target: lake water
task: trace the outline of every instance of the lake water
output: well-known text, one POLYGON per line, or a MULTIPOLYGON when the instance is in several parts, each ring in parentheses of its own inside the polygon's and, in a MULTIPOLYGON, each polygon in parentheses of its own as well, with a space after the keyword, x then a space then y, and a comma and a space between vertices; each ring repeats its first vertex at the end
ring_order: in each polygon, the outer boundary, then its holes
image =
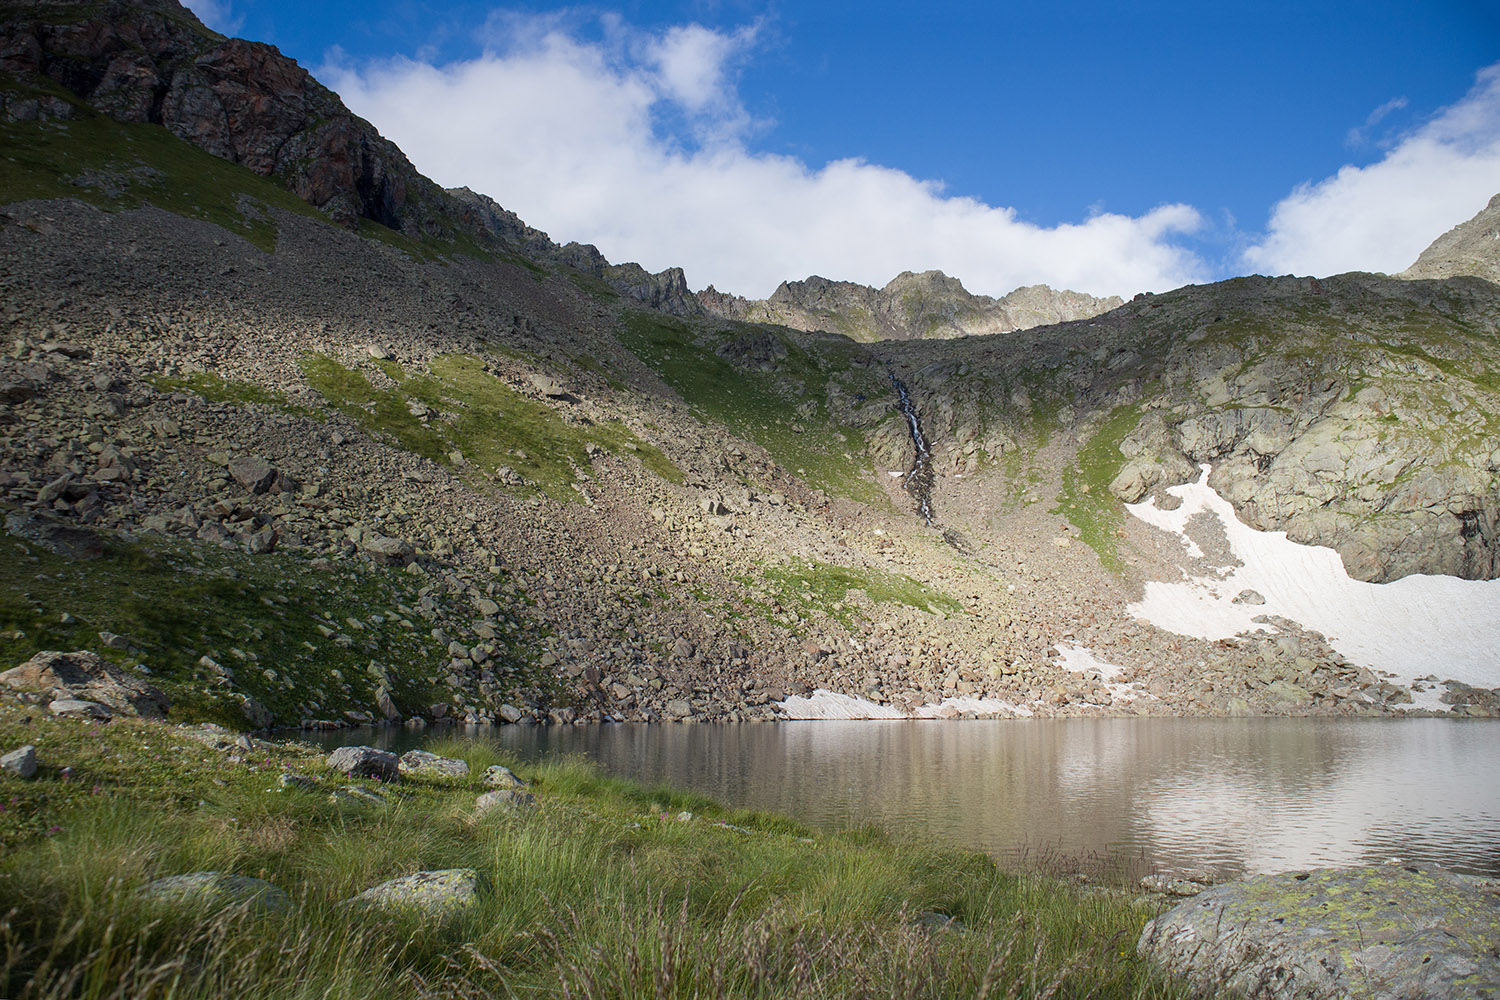
POLYGON ((1432 861, 1464 872, 1500 877, 1500 722, 1475 720, 1095 719, 1083 720, 796 722, 772 724, 452 727, 425 730, 369 729, 320 734, 325 745, 361 743, 403 751, 457 733, 491 740, 531 762, 553 754, 583 753, 613 774, 700 791, 726 804, 775 810, 822 829, 873 823, 984 850, 1002 859, 1105 859, 1132 874, 1147 871, 1207 872, 1220 876, 1378 862, 1393 858, 1432 861))

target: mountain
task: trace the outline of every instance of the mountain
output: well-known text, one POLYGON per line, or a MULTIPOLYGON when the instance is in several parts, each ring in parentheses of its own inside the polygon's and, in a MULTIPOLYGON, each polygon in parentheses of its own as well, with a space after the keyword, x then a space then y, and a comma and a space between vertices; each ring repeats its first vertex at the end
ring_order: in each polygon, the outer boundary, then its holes
MULTIPOLYGON (((566 720, 773 719, 786 696, 823 688, 906 713, 1363 715, 1397 711, 1421 686, 1360 661, 1284 615, 1261 615, 1263 632, 1207 641, 1151 624, 1130 610, 1150 586, 1229 570, 1234 555, 1210 524, 1195 524, 1193 549, 1127 512, 1122 501, 1175 502, 1167 488, 1196 478, 1198 462, 1246 522, 1335 548, 1351 575, 1374 582, 1432 573, 1486 580, 1500 575, 1500 287, 1479 277, 1243 278, 1141 297, 1095 316, 989 335, 857 342, 821 320, 808 329, 720 313, 675 270, 611 264, 587 244, 559 246, 484 194, 432 185, 396 149, 274 48, 215 36, 174 3, 11 4, 0 18, 0 508, 9 558, 0 562, 0 663, 20 663, 42 649, 91 649, 162 687, 177 718, 332 726, 352 717, 566 720), (931 493, 932 523, 919 516, 907 479, 931 493)), ((987 300, 935 273, 902 276, 881 292, 811 280, 777 294, 806 316, 870 315, 865 329, 958 330, 980 313, 1025 323, 1027 297, 987 300)), ((1472 715, 1497 703, 1455 681, 1443 695, 1472 715)))
POLYGON ((1120 297, 1097 298, 1073 291, 1055 291, 1044 284, 1019 288, 999 299, 969 293, 958 280, 935 270, 919 273, 903 272, 881 289, 813 276, 803 281, 783 282, 767 300, 749 300, 708 288, 697 296, 705 312, 742 321, 771 323, 805 331, 822 330, 841 334, 857 341, 929 339, 1005 333, 1037 326, 1090 318, 1122 304, 1120 297))
POLYGON ((1411 279, 1437 279, 1468 275, 1500 283, 1500 195, 1496 195, 1484 208, 1471 219, 1454 228, 1434 241, 1400 277, 1411 279))

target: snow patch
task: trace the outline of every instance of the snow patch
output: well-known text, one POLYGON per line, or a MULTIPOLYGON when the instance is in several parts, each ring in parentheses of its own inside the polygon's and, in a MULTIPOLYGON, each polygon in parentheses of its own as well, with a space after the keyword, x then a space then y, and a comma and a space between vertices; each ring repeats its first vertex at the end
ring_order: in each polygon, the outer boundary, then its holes
POLYGON ((788 720, 891 720, 951 718, 968 711, 978 714, 1029 717, 1032 713, 1029 709, 996 699, 946 698, 935 704, 924 704, 907 713, 888 705, 883 705, 864 699, 837 693, 819 688, 810 697, 790 696, 776 704, 788 720))
MULTIPOLYGON (((1143 599, 1127 608, 1132 615, 1179 634, 1212 641, 1269 628, 1251 620, 1262 615, 1281 616, 1323 634, 1334 648, 1351 661, 1390 674, 1403 686, 1428 675, 1485 688, 1500 687, 1500 580, 1472 581, 1447 576, 1413 575, 1382 585, 1350 579, 1334 549, 1291 542, 1284 532, 1260 532, 1239 520, 1230 504, 1206 483, 1211 468, 1204 464, 1199 481, 1167 489, 1183 501, 1175 510, 1161 510, 1151 500, 1125 506, 1133 516, 1180 537, 1190 550, 1195 548, 1184 532, 1189 518, 1208 512, 1221 522, 1234 555, 1243 565, 1225 570, 1222 576, 1147 583, 1143 599), (1248 589, 1264 596, 1265 604, 1235 604, 1234 598, 1248 589)), ((1441 688, 1415 694, 1416 707, 1447 708, 1436 700, 1441 688)))

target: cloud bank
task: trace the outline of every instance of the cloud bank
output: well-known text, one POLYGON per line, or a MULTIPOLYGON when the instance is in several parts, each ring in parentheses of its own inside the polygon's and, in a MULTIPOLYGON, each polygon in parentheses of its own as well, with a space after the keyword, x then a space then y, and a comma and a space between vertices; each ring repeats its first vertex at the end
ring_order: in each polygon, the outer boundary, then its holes
MULTIPOLYGON (((1377 162, 1363 167, 1347 166, 1319 182, 1302 184, 1273 208, 1266 236, 1243 253, 1243 264, 1263 272, 1325 275, 1352 270, 1402 272, 1439 235, 1476 214, 1500 188, 1500 63, 1481 70, 1468 94, 1401 139, 1377 162)), ((1368 126, 1397 106, 1392 102, 1373 112, 1368 126)))
POLYGON ((506 14, 488 22, 486 50, 477 58, 441 64, 406 58, 352 65, 335 53, 319 75, 441 184, 483 191, 559 241, 593 242, 613 261, 637 260, 650 270, 682 265, 691 284, 764 298, 783 280, 815 274, 880 286, 902 270, 942 269, 973 290, 996 295, 1037 282, 1104 295, 1163 290, 1206 278, 1200 260, 1173 240, 1198 229, 1202 220, 1193 207, 1170 203, 1142 215, 1094 214, 1075 223, 1042 228, 1019 219, 1014 210, 945 194, 940 183, 853 158, 816 166, 749 148, 745 140, 763 126, 747 113, 736 91, 735 68, 753 51, 758 33, 754 25, 729 34, 693 24, 647 34, 606 15, 594 41, 563 17, 506 14))

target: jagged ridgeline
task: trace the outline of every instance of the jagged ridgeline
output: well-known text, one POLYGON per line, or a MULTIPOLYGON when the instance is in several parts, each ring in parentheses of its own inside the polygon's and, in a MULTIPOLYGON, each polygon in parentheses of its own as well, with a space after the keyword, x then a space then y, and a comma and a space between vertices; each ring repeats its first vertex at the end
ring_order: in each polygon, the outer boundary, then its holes
MULTIPOLYGON (((0 14, 0 500, 17 554, 0 575, 0 662, 19 663, 39 650, 87 648, 152 673, 180 714, 247 724, 385 716, 553 719, 774 718, 772 704, 821 686, 905 711, 955 695, 995 698, 1045 713, 1115 710, 1102 683, 1058 664, 1065 637, 1104 648, 1154 696, 1129 710, 1222 712, 1273 650, 1182 639, 1132 619, 1125 608, 1144 581, 1179 571, 1123 505, 1195 477, 1200 462, 1245 521, 1336 548, 1353 576, 1381 581, 1420 571, 1489 579, 1500 572, 1500 358, 1493 208, 1439 241, 1407 276, 1249 277, 1120 302, 1033 287, 991 300, 936 272, 900 275, 882 290, 817 278, 785 284, 764 303, 689 288, 684 271, 610 263, 588 244, 559 245, 483 194, 435 186, 369 124, 274 47, 215 35, 175 2, 6 4, 0 14), (901 385, 929 449, 931 525, 904 484, 918 463, 901 385)), ((1329 652, 1324 712, 1360 711, 1329 652)))

